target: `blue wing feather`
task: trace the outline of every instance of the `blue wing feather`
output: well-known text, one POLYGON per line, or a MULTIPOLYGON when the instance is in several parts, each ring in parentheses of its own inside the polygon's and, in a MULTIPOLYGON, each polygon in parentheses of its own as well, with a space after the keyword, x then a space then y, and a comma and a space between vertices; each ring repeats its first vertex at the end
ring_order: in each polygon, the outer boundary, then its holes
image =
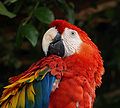
POLYGON ((35 98, 35 107, 33 108, 42 108, 42 99, 43 97, 42 92, 42 88, 41 81, 37 81, 39 82, 34 82, 34 85, 35 95, 36 93, 35 98))
POLYGON ((55 78, 56 77, 52 76, 48 73, 41 82, 41 80, 37 81, 39 82, 34 82, 34 89, 36 94, 35 97, 35 104, 34 108, 48 108, 49 102, 49 97, 51 92, 52 86, 55 80, 55 78))
MULTIPOLYGON (((28 101, 27 90, 25 93, 25 108, 34 108, 35 104, 34 102, 30 101, 28 101)), ((36 106, 36 108, 37 108, 37 107, 36 106)))

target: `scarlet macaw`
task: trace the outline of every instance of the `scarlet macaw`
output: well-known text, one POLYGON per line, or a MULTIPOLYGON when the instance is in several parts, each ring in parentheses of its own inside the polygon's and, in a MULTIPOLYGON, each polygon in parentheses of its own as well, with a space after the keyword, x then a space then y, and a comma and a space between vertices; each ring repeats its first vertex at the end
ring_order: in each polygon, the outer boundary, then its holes
POLYGON ((97 47, 90 39, 86 33, 82 30, 74 25, 71 24, 64 20, 54 20, 50 25, 50 29, 44 34, 42 42, 42 47, 46 57, 31 65, 31 66, 28 70, 21 74, 17 76, 10 78, 9 81, 10 85, 6 86, 4 91, 0 100, 1 108, 92 108, 95 97, 95 89, 96 87, 101 85, 101 79, 104 72, 102 57, 100 56, 100 52, 97 47))

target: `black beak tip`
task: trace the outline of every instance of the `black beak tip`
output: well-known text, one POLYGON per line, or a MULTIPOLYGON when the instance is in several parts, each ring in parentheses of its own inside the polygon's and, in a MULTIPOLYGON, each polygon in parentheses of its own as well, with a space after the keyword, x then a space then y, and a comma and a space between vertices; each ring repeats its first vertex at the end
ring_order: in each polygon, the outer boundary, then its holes
POLYGON ((61 57, 63 57, 64 56, 65 50, 63 42, 61 38, 61 35, 58 33, 53 40, 53 42, 51 42, 48 49, 47 56, 52 55, 52 54, 57 55, 61 57))

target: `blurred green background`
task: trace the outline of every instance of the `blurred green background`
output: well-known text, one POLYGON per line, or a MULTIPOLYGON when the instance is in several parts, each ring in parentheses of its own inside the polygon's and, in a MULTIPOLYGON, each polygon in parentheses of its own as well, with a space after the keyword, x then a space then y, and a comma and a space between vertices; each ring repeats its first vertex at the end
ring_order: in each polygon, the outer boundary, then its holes
POLYGON ((101 87, 96 90, 97 97, 93 108, 120 108, 120 0, 47 0, 1 0, 0 3, 0 95, 4 86, 8 84, 8 78, 12 76, 17 75, 26 70, 31 64, 39 59, 44 56, 44 55, 41 49, 41 40, 43 35, 48 28, 48 24, 55 19, 65 19, 72 23, 76 25, 87 32, 89 36, 96 44, 102 52, 102 56, 104 60, 105 74, 103 77, 103 82, 101 87))

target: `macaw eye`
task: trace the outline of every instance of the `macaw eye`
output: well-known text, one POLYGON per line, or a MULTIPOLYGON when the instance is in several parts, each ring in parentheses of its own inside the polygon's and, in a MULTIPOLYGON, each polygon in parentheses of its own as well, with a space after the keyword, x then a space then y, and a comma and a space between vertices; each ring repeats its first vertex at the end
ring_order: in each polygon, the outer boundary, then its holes
POLYGON ((75 31, 71 31, 71 37, 75 37, 76 33, 75 31))

